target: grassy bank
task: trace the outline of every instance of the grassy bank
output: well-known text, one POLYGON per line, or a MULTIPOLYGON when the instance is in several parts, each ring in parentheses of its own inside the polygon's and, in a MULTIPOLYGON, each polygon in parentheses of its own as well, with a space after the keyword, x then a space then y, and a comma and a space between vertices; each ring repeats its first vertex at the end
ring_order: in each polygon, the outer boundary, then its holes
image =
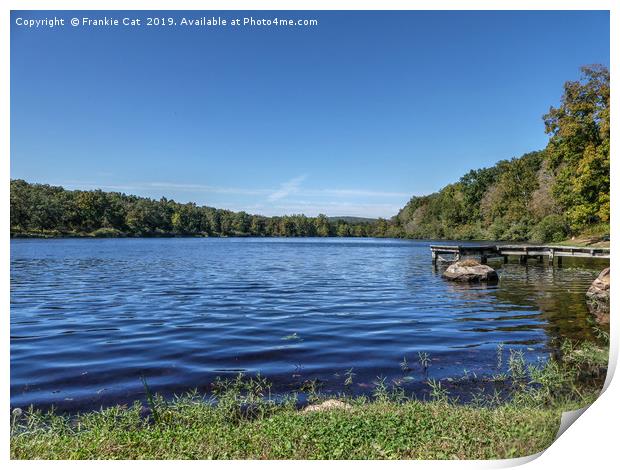
MULTIPOLYGON (((492 376, 478 379, 481 384, 492 384, 492 390, 475 395, 466 405, 451 398, 440 382, 430 381, 432 401, 420 401, 405 395, 402 389, 377 382, 373 398, 337 396, 339 407, 314 411, 300 410, 296 394, 271 400, 268 383, 263 378, 239 378, 215 382, 211 399, 191 394, 168 401, 153 395, 146 386, 146 406, 138 402, 129 408, 120 406, 74 416, 57 415, 53 412, 14 411, 11 418, 11 458, 16 459, 414 459, 495 459, 529 455, 543 450, 551 444, 558 429, 561 412, 582 407, 595 400, 604 380, 607 361, 607 349, 584 343, 578 347, 567 343, 562 349, 562 358, 539 364, 526 364, 518 351, 512 352, 503 370, 492 376)), ((320 404, 328 398, 312 390, 310 401, 320 404)))
POLYGON ((330 459, 401 458, 426 459, 465 458, 488 459, 527 455, 544 449, 551 443, 559 426, 560 411, 508 406, 493 409, 482 409, 438 403, 411 402, 403 404, 378 402, 354 406, 349 410, 334 410, 303 413, 290 409, 279 409, 266 417, 234 423, 225 419, 216 407, 188 400, 179 400, 168 405, 157 424, 148 424, 141 418, 140 407, 128 409, 115 408, 82 416, 75 426, 60 418, 47 419, 35 429, 11 438, 11 456, 15 459, 330 459))
POLYGON ((602 234, 592 234, 591 232, 583 234, 579 236, 556 243, 559 245, 570 246, 608 248, 610 247, 609 229, 607 229, 607 232, 602 234))

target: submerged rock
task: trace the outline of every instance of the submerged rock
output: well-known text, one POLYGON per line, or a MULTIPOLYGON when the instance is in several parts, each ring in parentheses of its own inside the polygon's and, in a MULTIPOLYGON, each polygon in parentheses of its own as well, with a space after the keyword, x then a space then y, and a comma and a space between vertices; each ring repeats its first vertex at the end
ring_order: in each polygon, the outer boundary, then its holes
POLYGON ((339 400, 329 399, 321 403, 314 405, 310 405, 303 409, 304 413, 308 412, 321 411, 336 409, 341 409, 348 410, 352 408, 351 405, 339 400))
POLYGON ((442 275, 446 279, 454 281, 471 283, 476 282, 498 282, 498 277, 497 272, 492 268, 486 265, 480 263, 472 259, 461 260, 449 266, 442 275))
POLYGON ((610 268, 605 268, 592 283, 586 294, 589 310, 596 315, 599 320, 604 319, 600 322, 609 322, 610 287, 610 268))

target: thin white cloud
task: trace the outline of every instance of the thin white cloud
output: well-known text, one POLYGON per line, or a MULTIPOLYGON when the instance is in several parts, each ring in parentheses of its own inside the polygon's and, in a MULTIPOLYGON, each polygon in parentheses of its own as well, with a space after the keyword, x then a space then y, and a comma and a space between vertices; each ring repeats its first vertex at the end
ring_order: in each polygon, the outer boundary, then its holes
POLYGON ((200 192, 222 194, 255 195, 266 195, 271 202, 282 199, 292 194, 304 197, 318 197, 322 196, 341 197, 349 196, 398 198, 411 197, 412 193, 368 190, 362 189, 304 189, 300 188, 301 183, 307 178, 303 175, 292 179, 282 184, 279 189, 259 188, 252 189, 235 187, 223 187, 199 184, 166 182, 135 182, 123 184, 103 184, 81 181, 69 181, 57 184, 68 189, 99 189, 115 191, 139 191, 150 190, 200 192))
POLYGON ((308 216, 315 216, 321 213, 331 216, 390 217, 396 214, 414 193, 345 188, 309 189, 300 187, 306 179, 306 175, 301 175, 282 183, 279 188, 252 188, 226 187, 189 183, 180 183, 160 181, 152 182, 135 182, 108 185, 82 181, 68 181, 59 185, 69 189, 98 189, 153 196, 163 195, 170 198, 180 197, 179 193, 188 193, 180 199, 185 202, 192 201, 234 211, 243 211, 267 216, 304 213, 308 216), (205 201, 196 193, 214 194, 205 201), (226 200, 214 195, 227 195, 226 200))
POLYGON ((352 189, 322 189, 320 190, 306 190, 300 191, 300 194, 307 196, 318 196, 322 195, 331 196, 350 196, 373 197, 411 197, 410 193, 399 192, 379 191, 352 189))
POLYGON ((284 198, 299 191, 300 184, 306 179, 306 175, 301 175, 283 183, 281 185, 279 189, 273 192, 268 196, 268 200, 272 201, 276 201, 284 198))

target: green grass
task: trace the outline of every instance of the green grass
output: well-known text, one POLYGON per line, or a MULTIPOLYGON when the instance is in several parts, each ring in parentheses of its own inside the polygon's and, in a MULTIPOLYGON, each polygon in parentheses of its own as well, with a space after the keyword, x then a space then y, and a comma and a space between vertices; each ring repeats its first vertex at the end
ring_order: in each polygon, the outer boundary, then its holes
POLYGON ((35 420, 34 427, 11 438, 11 458, 16 459, 328 459, 405 458, 422 459, 467 458, 485 459, 521 456, 541 451, 551 443, 559 426, 560 411, 508 406, 492 409, 483 409, 439 403, 408 402, 404 404, 381 402, 356 405, 350 410, 332 410, 304 414, 292 409, 280 409, 264 418, 234 422, 223 419, 216 407, 186 398, 168 404, 157 423, 150 423, 140 417, 140 405, 128 409, 114 408, 81 416, 78 425, 60 417, 41 416, 42 421, 35 420))
POLYGON ((610 248, 610 241, 597 237, 592 238, 581 238, 565 240, 560 242, 549 244, 556 246, 579 247, 610 248))
MULTIPOLYGON (((374 397, 337 397, 349 404, 350 408, 308 412, 299 411, 295 394, 276 401, 270 395, 270 384, 260 376, 217 381, 210 399, 192 393, 169 401, 148 392, 148 408, 138 402, 130 407, 114 407, 75 416, 67 416, 30 410, 13 414, 11 421, 11 458, 16 459, 494 459, 524 456, 542 451, 551 444, 557 432, 562 412, 584 406, 595 400, 605 377, 608 350, 589 343, 577 345, 566 343, 562 349, 562 360, 538 364, 526 364, 520 353, 511 351, 500 378, 487 378, 482 381, 496 381, 509 392, 501 397, 497 394, 482 394, 468 404, 460 404, 451 398, 441 382, 429 382, 434 400, 425 402, 406 397, 401 389, 387 387, 384 381, 377 381, 374 397)), ((312 400, 320 403, 325 397, 314 392, 312 400)))
POLYGON ((582 247, 609 247, 610 245, 609 237, 610 231, 610 227, 609 223, 600 223, 589 227, 578 234, 571 239, 569 239, 556 243, 557 245, 582 247))

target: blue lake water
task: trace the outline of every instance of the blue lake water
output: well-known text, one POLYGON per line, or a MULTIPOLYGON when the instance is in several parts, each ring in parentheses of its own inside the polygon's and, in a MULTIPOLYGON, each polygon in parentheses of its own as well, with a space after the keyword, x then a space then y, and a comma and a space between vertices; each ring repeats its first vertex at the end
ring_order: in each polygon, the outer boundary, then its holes
POLYGON ((527 265, 494 263, 501 277, 497 286, 461 286, 444 281, 432 264, 428 241, 365 239, 223 239, 179 238, 175 239, 73 239, 11 240, 11 406, 55 407, 74 411, 142 399, 144 394, 140 378, 143 374, 154 391, 169 395, 195 388, 207 394, 215 377, 233 376, 239 372, 260 373, 274 382, 274 391, 294 391, 306 380, 320 379, 325 392, 342 391, 346 370, 354 369, 352 393, 370 393, 377 376, 414 390, 429 377, 437 379, 463 375, 464 369, 478 375, 495 372, 497 344, 505 343, 504 350, 521 349, 532 362, 552 354, 563 338, 596 340, 595 323, 585 307, 584 292, 606 263, 591 261, 565 261, 562 268, 532 261, 527 265), (425 372, 419 362, 419 353, 428 353, 431 363, 425 372), (403 358, 407 358, 410 370, 402 371, 403 358))

